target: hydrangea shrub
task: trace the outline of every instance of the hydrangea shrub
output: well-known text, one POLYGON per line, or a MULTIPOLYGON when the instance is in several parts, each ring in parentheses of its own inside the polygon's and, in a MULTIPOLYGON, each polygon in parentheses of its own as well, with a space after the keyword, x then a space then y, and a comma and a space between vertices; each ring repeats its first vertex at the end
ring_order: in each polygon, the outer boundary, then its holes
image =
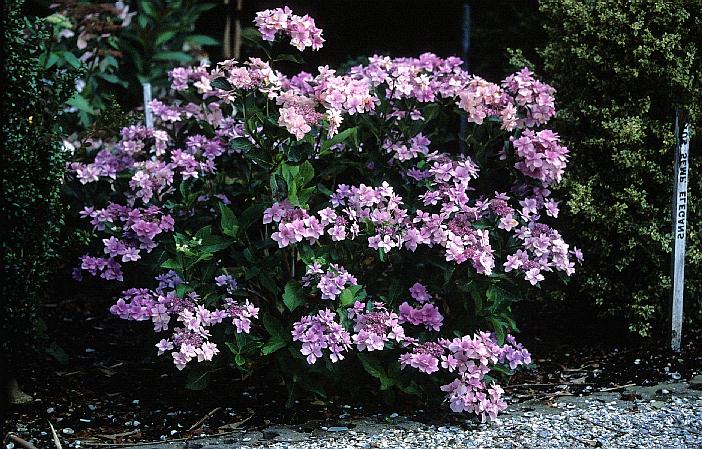
MULTIPOLYGON (((339 365, 355 363, 380 382, 380 389, 419 394, 437 383, 454 412, 472 412, 489 421, 506 407, 497 378, 531 361, 529 352, 509 333, 516 329, 510 308, 524 285, 538 285, 550 272, 570 276, 581 253, 567 244, 549 223, 558 216, 558 202, 551 198, 551 186, 561 180, 569 155, 554 132, 543 127, 554 114, 554 91, 525 69, 496 84, 464 71, 461 59, 424 54, 417 58, 370 57, 368 64, 356 66, 343 73, 321 66, 316 75, 302 72, 289 77, 274 68, 277 61, 297 59, 288 55, 244 61, 225 61, 214 67, 177 68, 170 72, 175 99, 151 102, 157 125, 151 130, 137 124, 124 129, 117 145, 100 149, 91 162, 74 162, 71 167, 80 183, 101 185, 112 192, 110 203, 87 205, 82 213, 103 241, 96 253, 84 256, 75 276, 92 275, 119 281, 140 278, 125 268, 133 264, 156 278, 153 284, 126 289, 111 311, 122 319, 150 321, 159 337, 156 350, 180 369, 230 363, 244 373, 278 366, 292 395, 298 388, 323 394, 311 373, 334 372, 339 365), (458 136, 459 122, 468 122, 468 133, 458 136), (466 154, 458 154, 459 138, 465 142, 466 154)), ((313 20, 284 8, 259 12, 255 22, 269 55, 285 41, 300 49, 318 49, 325 40, 313 20)))

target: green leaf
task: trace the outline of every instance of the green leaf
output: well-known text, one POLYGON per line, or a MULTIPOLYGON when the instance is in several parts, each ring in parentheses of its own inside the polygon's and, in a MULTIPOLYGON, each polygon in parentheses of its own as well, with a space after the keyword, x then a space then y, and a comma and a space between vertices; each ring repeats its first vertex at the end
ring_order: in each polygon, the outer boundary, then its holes
POLYGON ((176 31, 165 31, 157 36, 154 43, 156 47, 158 47, 170 40, 176 35, 176 31))
POLYGON ((58 62, 59 58, 59 56, 57 53, 53 53, 53 51, 49 56, 47 61, 46 63, 46 67, 47 69, 51 67, 58 62))
POLYGON ((220 45, 220 41, 209 36, 205 35, 190 35, 185 40, 194 44, 205 46, 213 46, 220 45))
POLYGON ((294 281, 288 281, 285 287, 283 295, 283 302, 290 312, 292 312, 298 307, 302 305, 306 302, 303 294, 299 285, 294 281))
POLYGON ((492 303, 492 308, 493 312, 499 311, 517 301, 520 299, 516 294, 496 284, 492 284, 487 289, 485 295, 488 300, 492 303))
POLYGON ((285 347, 286 347, 291 339, 291 334, 287 332, 278 319, 269 314, 265 314, 262 319, 264 327, 271 336, 271 339, 263 346, 261 351, 264 355, 268 355, 285 347))
POLYGON ((275 60, 276 61, 287 61, 292 62, 298 64, 304 64, 305 61, 298 55, 292 54, 279 54, 275 60))
MULTIPOLYGON (((229 91, 233 89, 233 87, 227 79, 223 77, 219 77, 211 81, 210 85, 214 88, 229 91)), ((236 138, 238 139, 233 139, 235 140, 240 139, 242 138, 236 138)), ((230 143, 230 148, 231 146, 231 141, 230 143)))
POLYGON ((273 164, 269 155, 260 149, 256 148, 248 151, 245 153, 245 157, 249 159, 256 164, 266 169, 272 168, 273 164))
POLYGON ((262 38, 260 32, 255 28, 251 27, 247 27, 242 29, 240 34, 241 38, 250 42, 256 44, 260 45, 262 42, 262 38))
POLYGON ((265 343, 261 350, 263 355, 269 355, 281 349, 285 348, 289 343, 285 340, 280 339, 275 337, 265 343))
POLYGON ((387 374, 381 363, 373 357, 363 353, 357 353, 357 356, 363 367, 370 375, 379 380, 381 384, 380 387, 381 390, 387 390, 395 384, 395 380, 390 378, 387 374))
POLYGON ((355 301, 359 292, 363 287, 360 285, 355 285, 344 288, 340 295, 340 301, 342 306, 347 306, 352 305, 355 301))
POLYGON ((236 237, 239 228, 237 219, 233 211, 225 204, 220 202, 219 207, 221 216, 220 223, 224 234, 232 237, 236 237))
POLYGON ((406 394, 408 394, 416 396, 421 397, 422 394, 421 391, 417 385, 413 380, 409 384, 405 385, 398 385, 399 389, 406 394))
POLYGON ((159 61, 176 61, 185 64, 190 63, 192 60, 191 56, 183 52, 175 51, 161 51, 163 52, 158 52, 153 55, 153 59, 159 61))
POLYGON ((239 232, 244 232, 255 222, 260 223, 262 219, 262 214, 266 207, 261 204, 253 204, 243 211, 239 219, 239 232))
MULTIPOLYGON (((246 138, 242 137, 238 137, 229 141, 229 147, 233 150, 243 151, 247 151, 253 148, 254 144, 246 138)), ((213 83, 213 87, 215 87, 214 85, 213 83)))
POLYGON ((80 60, 72 53, 68 51, 64 51, 62 55, 66 62, 76 69, 81 67, 82 64, 80 60))
POLYGON ((302 206, 301 205, 297 194, 297 184, 293 182, 294 183, 289 183, 288 186, 287 198, 291 205, 298 207, 302 206))
POLYGON ((304 186, 312 180, 314 176, 314 169, 312 165, 309 161, 304 161, 299 167, 298 177, 300 186, 304 186))
POLYGON ((280 172, 287 184, 293 184, 297 178, 299 171, 299 166, 294 165, 290 165, 283 163, 280 168, 280 172))
POLYGON ((316 190, 315 186, 300 190, 297 193, 297 199, 298 203, 302 206, 306 206, 308 201, 312 195, 313 195, 316 190))
POLYGON ((234 242, 230 239, 220 236, 215 235, 211 235, 204 238, 202 243, 200 246, 200 250, 207 253, 215 253, 225 249, 232 245, 234 242))
POLYGON ((196 370, 193 370, 188 374, 186 383, 185 388, 190 390, 199 391, 205 389, 209 382, 210 371, 201 372, 196 370))
POLYGON ((325 152, 334 145, 341 143, 345 141, 350 137, 357 139, 357 134, 358 130, 356 126, 352 128, 349 128, 342 131, 337 134, 330 139, 322 142, 321 147, 321 151, 325 152))
POLYGON ((156 17, 156 15, 155 11, 153 7, 150 3, 149 1, 141 1, 139 5, 141 6, 141 8, 147 16, 156 17))
POLYGON ((192 287, 186 284, 179 284, 176 288, 176 296, 180 297, 184 297, 188 292, 193 291, 192 287))
POLYGON ((86 98, 77 93, 75 93, 66 103, 71 106, 75 107, 80 110, 86 112, 90 114, 95 114, 95 110, 91 106, 86 98))
POLYGON ((273 336, 277 336, 283 338, 287 340, 288 333, 285 329, 282 324, 277 318, 270 314, 264 314, 262 321, 264 326, 268 333, 273 336))
POLYGON ((314 147, 311 143, 303 141, 291 146, 287 148, 285 153, 287 160, 294 163, 298 163, 306 160, 310 158, 310 156, 314 154, 314 147))
POLYGON ((69 357, 65 350, 55 342, 52 342, 45 350, 47 354, 48 354, 61 364, 64 365, 68 363, 69 357))
POLYGON ((161 264, 160 267, 166 269, 170 269, 178 271, 182 271, 182 266, 177 260, 173 259, 168 259, 161 264))
POLYGON ((112 84, 116 84, 121 83, 122 80, 117 76, 113 74, 105 73, 99 73, 95 76, 99 77, 112 84))
POLYGON ((206 225, 208 226, 204 226, 197 231, 195 235, 195 238, 197 238, 201 239, 206 238, 212 235, 212 226, 210 225, 206 225))

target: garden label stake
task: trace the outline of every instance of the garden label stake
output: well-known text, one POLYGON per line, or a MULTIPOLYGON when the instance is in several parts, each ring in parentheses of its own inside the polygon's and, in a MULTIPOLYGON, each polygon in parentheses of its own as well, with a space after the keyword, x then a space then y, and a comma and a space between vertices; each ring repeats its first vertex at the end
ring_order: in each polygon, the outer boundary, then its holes
POLYGON ((681 345, 681 336, 683 316, 684 266, 686 235, 686 227, 688 196, 687 188, 689 175, 689 154, 690 124, 686 112, 678 110, 676 114, 675 130, 676 138, 676 148, 674 166, 673 206, 673 236, 674 240, 672 273, 673 281, 673 291, 671 321, 672 325, 671 342, 672 351, 679 352, 681 345))
POLYGON ((151 109, 149 105, 152 99, 152 94, 151 87, 150 83, 142 83, 143 89, 144 110, 145 120, 145 125, 148 129, 153 128, 153 114, 151 109))

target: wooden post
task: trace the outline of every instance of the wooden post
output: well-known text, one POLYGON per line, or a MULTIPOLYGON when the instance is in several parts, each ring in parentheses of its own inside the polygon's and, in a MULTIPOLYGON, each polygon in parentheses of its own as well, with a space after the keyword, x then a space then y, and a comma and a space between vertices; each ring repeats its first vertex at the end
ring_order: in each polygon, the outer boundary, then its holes
POLYGON ((672 213, 673 225, 673 243, 672 276, 673 285, 671 319, 671 349, 675 352, 679 352, 681 347, 683 311, 684 277, 684 267, 686 236, 686 228, 688 201, 688 195, 687 188, 689 176, 689 158, 690 126, 688 114, 684 111, 677 110, 675 126, 676 142, 674 169, 672 213))
POLYGON ((150 83, 143 83, 143 96, 144 106, 145 126, 148 128, 153 128, 153 113, 149 105, 152 99, 152 92, 150 83))

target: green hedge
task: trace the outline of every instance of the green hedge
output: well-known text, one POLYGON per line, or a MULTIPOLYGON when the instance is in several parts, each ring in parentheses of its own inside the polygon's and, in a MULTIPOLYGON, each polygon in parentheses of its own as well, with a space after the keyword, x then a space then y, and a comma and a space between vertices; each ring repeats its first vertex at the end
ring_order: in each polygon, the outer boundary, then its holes
MULTIPOLYGON (((693 135, 701 129, 702 85, 702 0, 655 1, 600 1, 561 0, 540 2, 549 43, 543 51, 545 79, 558 89, 559 128, 572 151, 568 177, 562 191, 569 196, 565 212, 571 234, 568 238, 583 248, 587 261, 569 295, 572 299, 587 298, 603 306, 606 311, 626 319, 630 330, 645 336, 664 328, 671 285, 670 275, 672 171, 674 144, 674 109, 681 106, 691 111, 693 119, 693 135)), ((692 141, 686 284, 687 316, 689 320, 699 320, 702 301, 702 236, 696 226, 702 211, 702 147, 699 138, 692 141)))
POLYGON ((55 123, 57 114, 73 89, 71 77, 59 72, 47 73, 42 68, 40 57, 48 40, 48 34, 39 23, 33 23, 22 16, 20 1, 8 1, 3 3, 3 77, 2 90, 3 112, 1 134, 3 147, 2 180, 4 224, 1 255, 3 264, 2 299, 3 309, 1 323, 3 357, 11 363, 20 358, 25 361, 35 343, 37 307, 53 260, 56 240, 62 221, 60 201, 60 188, 65 162, 62 146, 55 123))

